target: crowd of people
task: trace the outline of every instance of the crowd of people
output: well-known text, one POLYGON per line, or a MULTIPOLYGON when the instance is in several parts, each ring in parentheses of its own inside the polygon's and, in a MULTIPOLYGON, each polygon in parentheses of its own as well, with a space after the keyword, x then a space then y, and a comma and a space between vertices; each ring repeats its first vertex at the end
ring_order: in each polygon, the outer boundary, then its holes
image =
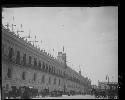
POLYGON ((38 89, 26 87, 27 86, 19 87, 17 90, 16 86, 12 86, 10 91, 9 91, 4 88, 2 88, 2 97, 3 99, 7 99, 8 98, 9 99, 10 98, 25 99, 29 99, 39 97, 43 97, 47 96, 56 97, 64 95, 69 95, 67 96, 74 95, 80 95, 78 94, 85 95, 83 93, 79 92, 72 91, 68 92, 60 91, 55 90, 50 92, 49 91, 48 89, 43 89, 43 90, 38 92, 38 89))
POLYGON ((91 94, 91 95, 95 95, 96 98, 104 98, 113 99, 118 98, 118 91, 116 90, 112 90, 108 89, 110 90, 107 90, 103 89, 105 90, 99 89, 92 89, 91 94))

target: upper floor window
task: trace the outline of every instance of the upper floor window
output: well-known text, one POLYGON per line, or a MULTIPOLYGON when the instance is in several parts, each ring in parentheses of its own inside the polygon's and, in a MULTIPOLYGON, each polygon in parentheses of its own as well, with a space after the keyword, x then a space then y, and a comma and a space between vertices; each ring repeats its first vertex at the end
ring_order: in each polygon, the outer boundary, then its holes
POLYGON ((42 83, 45 83, 45 75, 43 75, 42 78, 42 83))
POLYGON ((64 77, 65 76, 65 72, 63 72, 64 77))
POLYGON ((49 77, 49 82, 47 83, 51 84, 51 77, 49 77))
POLYGON ((14 54, 13 48, 9 48, 9 54, 8 55, 9 59, 12 59, 12 57, 14 54))
POLYGON ((46 71, 48 71, 48 65, 46 63, 46 71))
POLYGON ((34 73, 34 79, 32 80, 36 81, 37 75, 36 77, 36 73, 34 73))
POLYGON ((29 64, 31 64, 32 58, 33 57, 29 56, 29 64))
POLYGON ((16 62, 16 63, 20 64, 20 53, 21 52, 17 51, 16 62))
POLYGON ((49 65, 49 72, 51 72, 51 67, 49 65))
POLYGON ((25 66, 26 63, 26 54, 24 54, 23 57, 23 62, 25 66))
POLYGON ((53 67, 52 65, 51 71, 53 74, 53 67))
POLYGON ((34 66, 37 66, 37 60, 38 59, 34 58, 34 66))
POLYGON ((62 77, 62 71, 60 69, 60 74, 62 77))
POLYGON ((58 69, 56 69, 56 74, 58 74, 58 69))
POLYGON ((7 76, 9 78, 13 77, 12 76, 12 70, 9 68, 8 67, 7 76))
POLYGON ((58 68, 57 73, 59 76, 59 70, 58 68))
POLYGON ((59 86, 60 84, 60 78, 59 80, 59 86))
POLYGON ((39 65, 38 65, 40 69, 41 67, 41 62, 39 60, 39 65))
POLYGON ((43 67, 42 67, 44 71, 45 69, 45 63, 43 61, 43 67))
POLYGON ((24 71, 22 74, 22 79, 25 80, 26 78, 26 73, 24 71))
POLYGON ((59 76, 60 74, 60 69, 59 71, 59 76))
POLYGON ((54 78, 54 84, 56 84, 56 78, 54 78))
POLYGON ((54 72, 54 66, 53 68, 53 74, 54 72))

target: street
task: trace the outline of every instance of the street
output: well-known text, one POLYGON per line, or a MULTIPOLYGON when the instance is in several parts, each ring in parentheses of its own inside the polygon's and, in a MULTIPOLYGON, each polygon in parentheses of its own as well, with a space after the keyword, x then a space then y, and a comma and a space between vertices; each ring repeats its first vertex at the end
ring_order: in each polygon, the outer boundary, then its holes
POLYGON ((64 95, 61 97, 47 97, 43 98, 43 97, 38 98, 40 97, 36 98, 31 98, 34 99, 96 99, 95 96, 87 95, 80 95, 70 96, 64 95))

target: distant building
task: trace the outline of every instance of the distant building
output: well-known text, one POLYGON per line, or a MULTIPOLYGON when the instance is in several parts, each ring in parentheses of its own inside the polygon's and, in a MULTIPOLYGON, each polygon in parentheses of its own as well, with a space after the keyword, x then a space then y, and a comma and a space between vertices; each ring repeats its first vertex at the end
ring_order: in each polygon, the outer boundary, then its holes
POLYGON ((96 85, 91 85, 92 89, 97 89, 99 87, 96 85))
POLYGON ((114 89, 112 90, 118 89, 118 83, 116 82, 98 82, 98 88, 101 89, 114 89))

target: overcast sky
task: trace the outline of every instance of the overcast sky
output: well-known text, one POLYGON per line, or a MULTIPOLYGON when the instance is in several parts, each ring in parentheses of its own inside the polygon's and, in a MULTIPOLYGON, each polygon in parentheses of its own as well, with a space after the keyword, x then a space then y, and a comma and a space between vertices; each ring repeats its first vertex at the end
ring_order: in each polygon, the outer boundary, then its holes
POLYGON ((77 71, 79 71, 79 65, 80 67, 83 75, 88 77, 92 80, 92 84, 97 84, 98 80, 101 81, 105 81, 107 73, 109 75, 110 81, 118 81, 118 7, 64 7, 41 7, 39 8, 29 7, 27 8, 4 8, 3 11, 2 16, 4 16, 3 22, 4 26, 8 21, 11 25, 13 23, 17 25, 14 30, 20 29, 20 24, 24 25, 23 26, 24 33, 20 33, 20 36, 23 36, 28 35, 29 30, 31 30, 31 36, 32 38, 28 40, 34 40, 34 36, 36 35, 36 37, 39 42, 37 45, 49 52, 53 55, 56 56, 58 51, 62 51, 62 47, 64 46, 67 57, 68 65, 72 68, 77 71), (13 15, 14 17, 14 22, 13 19, 13 15), (42 39, 42 43, 41 45, 41 41, 42 39))

